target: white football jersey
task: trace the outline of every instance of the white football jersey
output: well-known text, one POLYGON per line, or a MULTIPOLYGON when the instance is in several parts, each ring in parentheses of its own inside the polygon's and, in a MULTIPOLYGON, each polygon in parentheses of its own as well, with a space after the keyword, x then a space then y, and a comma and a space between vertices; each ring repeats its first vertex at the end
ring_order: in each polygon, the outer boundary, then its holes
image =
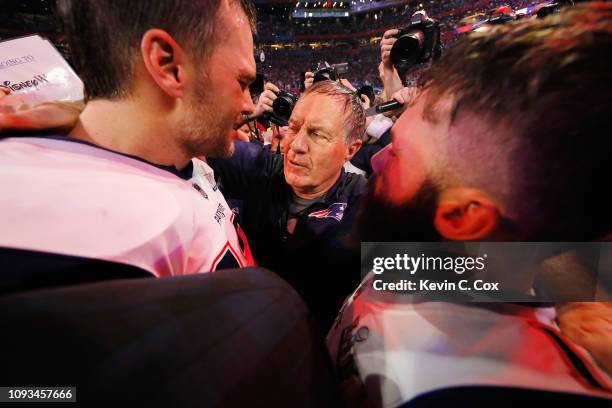
POLYGON ((244 235, 240 239, 233 224, 234 216, 216 185, 212 170, 203 160, 193 159, 193 173, 183 179, 173 169, 154 166, 147 162, 65 137, 16 137, 0 140, 0 247, 22 249, 113 261, 137 266, 159 276, 180 275, 213 271, 219 268, 242 267, 253 264, 244 235))
POLYGON ((377 292, 374 299, 372 286, 364 283, 346 302, 328 336, 327 344, 341 381, 356 377, 363 383, 368 394, 383 407, 395 407, 431 391, 457 386, 502 386, 576 393, 611 398, 612 384, 608 375, 599 369, 587 352, 563 336, 555 325, 555 308, 503 303, 486 303, 407 302, 407 295, 377 292))

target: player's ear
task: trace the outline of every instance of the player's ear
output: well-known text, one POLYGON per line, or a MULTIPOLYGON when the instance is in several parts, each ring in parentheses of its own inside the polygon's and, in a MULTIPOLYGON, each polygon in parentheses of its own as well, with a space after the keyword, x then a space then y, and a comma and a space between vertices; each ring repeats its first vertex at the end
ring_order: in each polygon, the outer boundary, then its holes
POLYGON ((476 189, 466 188, 452 188, 441 193, 434 217, 434 225, 438 231, 445 239, 459 241, 484 239, 496 230, 500 223, 501 218, 498 205, 485 194, 476 189))
POLYGON ((363 143, 362 139, 357 139, 352 141, 348 144, 347 153, 345 157, 345 161, 347 161, 351 160, 361 147, 363 143))
POLYGON ((174 98, 178 98, 184 95, 186 76, 187 73, 186 68, 187 59, 183 50, 168 32, 160 29, 150 29, 144 33, 141 43, 141 54, 144 65, 150 76, 163 92, 174 98))

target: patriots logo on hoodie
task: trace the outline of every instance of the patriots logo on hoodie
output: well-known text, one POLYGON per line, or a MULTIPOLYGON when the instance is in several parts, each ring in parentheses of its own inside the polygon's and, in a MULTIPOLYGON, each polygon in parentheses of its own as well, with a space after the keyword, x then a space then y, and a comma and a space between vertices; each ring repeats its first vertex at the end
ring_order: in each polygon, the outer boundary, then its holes
POLYGON ((348 203, 333 203, 326 209, 313 212, 308 215, 309 217, 320 218, 333 218, 337 220, 337 221, 341 221, 344 215, 345 210, 348 203))

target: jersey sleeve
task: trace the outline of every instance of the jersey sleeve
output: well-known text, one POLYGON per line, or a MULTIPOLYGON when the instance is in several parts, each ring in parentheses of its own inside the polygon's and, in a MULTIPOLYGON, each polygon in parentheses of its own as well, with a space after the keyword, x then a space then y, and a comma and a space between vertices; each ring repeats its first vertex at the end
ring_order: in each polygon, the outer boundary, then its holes
POLYGON ((236 141, 234 154, 230 158, 224 159, 207 159, 208 163, 215 173, 216 178, 226 198, 243 199, 245 194, 248 189, 247 187, 260 177, 270 175, 282 170, 282 156, 274 153, 258 144, 236 141))

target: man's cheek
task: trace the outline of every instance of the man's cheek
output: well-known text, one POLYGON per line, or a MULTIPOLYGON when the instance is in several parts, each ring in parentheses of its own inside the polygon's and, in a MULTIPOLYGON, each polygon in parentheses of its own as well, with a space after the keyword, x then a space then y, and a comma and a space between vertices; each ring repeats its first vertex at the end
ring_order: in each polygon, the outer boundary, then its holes
POLYGON ((389 160, 386 164, 382 172, 377 176, 375 188, 375 193, 380 197, 384 197, 386 201, 396 204, 400 204, 409 199, 406 189, 405 180, 400 176, 395 160, 389 160))
POLYGON ((289 170, 285 172, 285 178, 288 184, 293 187, 299 187, 303 185, 304 183, 304 177, 289 170))
POLYGON ((375 196, 380 197, 384 197, 385 193, 388 189, 386 187, 385 175, 381 174, 380 174, 376 176, 374 187, 374 192, 375 196))
POLYGON ((415 195, 422 187, 426 180, 425 173, 422 172, 416 167, 413 172, 406 172, 402 173, 401 168, 397 168, 399 170, 392 175, 392 180, 389 186, 389 196, 390 200, 393 204, 400 205, 412 200, 415 195))
POLYGON ((280 140, 280 144, 281 148, 286 155, 288 152, 288 147, 290 143, 291 137, 286 134, 285 133, 285 137, 284 137, 280 140))
POLYGON ((228 157, 231 157, 234 153, 235 149, 235 145, 233 140, 231 140, 228 147, 228 157))
POLYGON ((377 180, 379 184, 388 187, 392 182, 393 178, 397 173, 397 169, 393 160, 387 160, 386 162, 379 171, 377 175, 377 180))

